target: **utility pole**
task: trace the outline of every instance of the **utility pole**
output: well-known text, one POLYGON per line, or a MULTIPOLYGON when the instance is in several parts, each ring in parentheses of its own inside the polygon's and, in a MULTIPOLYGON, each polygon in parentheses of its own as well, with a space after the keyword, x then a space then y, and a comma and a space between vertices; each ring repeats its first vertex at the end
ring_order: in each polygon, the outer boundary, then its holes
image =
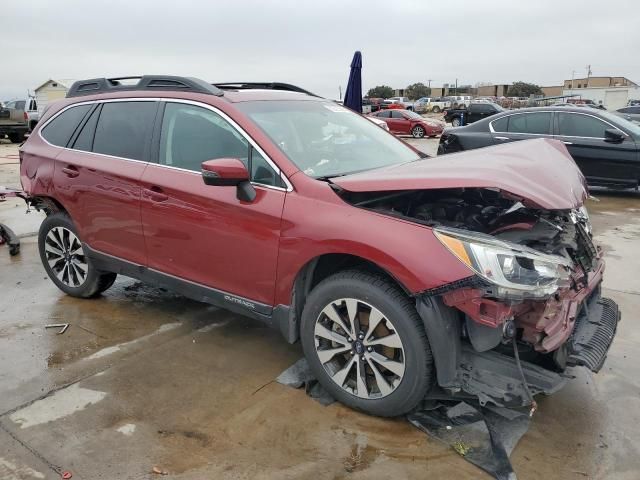
POLYGON ((428 84, 429 89, 432 81, 432 79, 429 79, 427 80, 428 84))
POLYGON ((586 67, 587 73, 587 77, 586 88, 588 88, 589 84, 589 80, 592 72, 591 71, 591 65, 587 65, 586 67))
POLYGON ((339 86, 339 100, 341 101, 342 99, 341 86, 339 86))
POLYGON ((573 94, 574 84, 574 79, 576 71, 574 69, 572 72, 571 89, 571 94, 573 94))
POLYGON ((458 80, 456 77, 455 82, 455 95, 457 95, 458 91, 458 80))

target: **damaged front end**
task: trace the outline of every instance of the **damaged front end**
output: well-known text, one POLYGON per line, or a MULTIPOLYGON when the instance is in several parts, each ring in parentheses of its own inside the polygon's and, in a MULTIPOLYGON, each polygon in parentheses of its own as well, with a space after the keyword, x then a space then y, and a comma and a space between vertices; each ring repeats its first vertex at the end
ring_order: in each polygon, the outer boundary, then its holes
POLYGON ((615 301, 601 297, 600 286, 605 266, 600 248, 593 244, 589 217, 584 207, 572 209, 543 209, 511 194, 490 187, 379 192, 339 192, 343 199, 356 206, 429 226, 445 248, 469 269, 470 277, 418 294, 416 298, 418 312, 424 321, 436 364, 438 385, 449 394, 477 397, 481 404, 491 403, 501 406, 521 406, 533 404, 533 395, 540 393, 550 394, 562 387, 566 380, 565 369, 571 366, 585 366, 596 373, 601 368, 616 331, 620 315, 615 301))

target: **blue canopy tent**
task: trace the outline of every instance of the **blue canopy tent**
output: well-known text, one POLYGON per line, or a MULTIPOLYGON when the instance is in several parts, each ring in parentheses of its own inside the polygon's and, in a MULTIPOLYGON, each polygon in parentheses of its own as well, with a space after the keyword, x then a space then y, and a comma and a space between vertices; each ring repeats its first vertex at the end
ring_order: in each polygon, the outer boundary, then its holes
POLYGON ((351 68, 348 83, 346 90, 343 105, 359 113, 362 113, 362 84, 361 80, 362 56, 360 51, 356 51, 351 62, 351 68))

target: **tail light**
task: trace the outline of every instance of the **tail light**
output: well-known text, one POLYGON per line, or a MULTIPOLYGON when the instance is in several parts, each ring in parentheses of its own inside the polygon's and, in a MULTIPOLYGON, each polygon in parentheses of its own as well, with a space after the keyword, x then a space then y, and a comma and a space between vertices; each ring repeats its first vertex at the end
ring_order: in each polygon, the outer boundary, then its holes
POLYGON ((28 115, 26 111, 23 112, 23 117, 26 122, 28 119, 28 115))

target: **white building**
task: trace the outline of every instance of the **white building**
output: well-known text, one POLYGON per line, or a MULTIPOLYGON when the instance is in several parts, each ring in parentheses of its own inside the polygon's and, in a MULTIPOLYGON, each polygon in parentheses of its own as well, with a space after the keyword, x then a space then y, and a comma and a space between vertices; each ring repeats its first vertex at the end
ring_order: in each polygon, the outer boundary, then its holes
POLYGON ((595 104, 602 104, 608 110, 616 110, 625 106, 629 100, 633 100, 640 99, 640 86, 634 85, 626 86, 593 87, 583 88, 563 88, 563 95, 578 95, 583 99, 593 100, 595 104))
POLYGON ((41 116, 48 103, 64 98, 69 89, 75 80, 69 79, 63 79, 59 80, 49 79, 35 89, 35 92, 39 113, 41 116))

